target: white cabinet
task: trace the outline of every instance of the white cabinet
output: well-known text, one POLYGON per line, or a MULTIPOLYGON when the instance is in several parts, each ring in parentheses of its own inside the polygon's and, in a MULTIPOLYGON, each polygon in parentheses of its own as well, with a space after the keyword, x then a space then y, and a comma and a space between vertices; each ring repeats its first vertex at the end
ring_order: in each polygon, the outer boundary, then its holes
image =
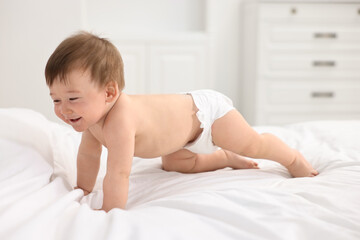
POLYGON ((211 88, 211 83, 206 82, 207 78, 206 76, 207 72, 207 47, 202 45, 179 45, 175 46, 152 46, 150 52, 150 91, 154 92, 171 93, 182 92, 204 88, 211 88))
POLYGON ((179 37, 162 37, 156 38, 142 37, 137 39, 115 39, 113 42, 118 48, 123 58, 125 73, 125 92, 130 94, 159 93, 174 93, 202 88, 213 88, 213 83, 208 79, 209 74, 208 59, 209 49, 207 35, 198 36, 184 35, 179 37))
POLYGON ((81 0, 83 28, 91 32, 102 33, 101 37, 106 37, 114 43, 119 50, 123 58, 125 75, 125 92, 131 94, 164 93, 172 93, 182 91, 187 91, 199 88, 213 88, 213 82, 208 80, 208 75, 213 79, 213 74, 208 62, 210 49, 210 40, 207 23, 208 15, 207 11, 208 7, 207 1, 201 0, 187 0, 175 1, 163 0, 141 1, 123 0, 100 1, 92 0, 81 0))
POLYGON ((146 74, 146 60, 145 62, 146 56, 146 49, 144 45, 139 44, 135 45, 131 44, 119 44, 116 40, 114 43, 116 44, 119 50, 122 57, 124 63, 124 67, 125 87, 124 91, 130 94, 138 93, 139 94, 146 93, 147 89, 145 78, 146 74))
POLYGON ((281 124, 311 120, 338 119, 360 119, 360 4, 352 3, 294 3, 283 1, 279 3, 269 3, 261 2, 257 5, 256 18, 255 51, 256 57, 255 61, 256 67, 252 68, 254 79, 246 79, 246 81, 254 81, 253 86, 254 101, 253 106, 253 124, 281 124))

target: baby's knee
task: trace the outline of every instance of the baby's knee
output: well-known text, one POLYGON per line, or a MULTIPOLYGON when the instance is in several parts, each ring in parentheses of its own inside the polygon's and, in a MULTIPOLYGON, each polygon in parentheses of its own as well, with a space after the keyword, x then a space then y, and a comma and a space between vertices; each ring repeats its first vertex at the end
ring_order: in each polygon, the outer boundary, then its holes
POLYGON ((186 158, 181 158, 181 159, 173 157, 174 156, 165 156, 163 157, 162 158, 162 166, 163 170, 168 171, 174 171, 182 173, 191 173, 195 167, 196 163, 196 156, 194 156, 186 158))
POLYGON ((174 171, 173 168, 173 162, 174 160, 169 157, 165 156, 163 156, 162 159, 162 169, 166 171, 174 171))

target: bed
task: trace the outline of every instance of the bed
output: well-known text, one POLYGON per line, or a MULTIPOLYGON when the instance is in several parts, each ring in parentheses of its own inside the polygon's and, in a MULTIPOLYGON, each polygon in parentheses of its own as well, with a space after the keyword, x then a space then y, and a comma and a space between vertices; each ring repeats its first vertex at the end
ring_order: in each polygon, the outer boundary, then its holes
POLYGON ((261 169, 235 170, 227 168, 211 172, 192 174, 185 174, 162 171, 160 159, 144 159, 134 158, 130 182, 129 198, 126 210, 114 209, 108 212, 93 210, 102 207, 102 180, 105 174, 106 162, 106 150, 102 156, 102 163, 94 192, 84 197, 81 190, 73 190, 76 180, 76 153, 80 138, 80 134, 65 126, 50 121, 40 114, 28 109, 0 109, 0 239, 88 239, 127 239, 131 240, 146 239, 269 239, 360 239, 360 121, 332 121, 306 122, 278 127, 272 126, 260 126, 254 128, 259 132, 272 132, 291 146, 301 151, 304 155, 320 173, 316 178, 291 178, 286 169, 277 163, 264 160, 257 160, 261 169))

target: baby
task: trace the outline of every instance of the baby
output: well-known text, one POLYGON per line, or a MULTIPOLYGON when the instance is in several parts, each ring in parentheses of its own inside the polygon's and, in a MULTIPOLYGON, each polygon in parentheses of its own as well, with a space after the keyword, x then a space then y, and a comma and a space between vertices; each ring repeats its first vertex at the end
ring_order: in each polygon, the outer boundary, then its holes
POLYGON ((77 159, 77 187, 82 189, 85 195, 92 191, 99 170, 102 145, 108 149, 107 169, 103 184, 104 196, 102 210, 108 211, 114 208, 125 208, 128 196, 129 180, 133 157, 152 158, 161 156, 163 169, 167 171, 175 171, 183 173, 197 173, 229 167, 236 169, 258 169, 257 163, 244 157, 273 160, 285 166, 293 177, 312 177, 318 174, 299 152, 289 147, 272 134, 259 134, 251 128, 238 111, 234 108, 230 99, 220 93, 210 90, 201 90, 187 93, 163 95, 128 95, 122 91, 125 85, 122 59, 117 49, 107 40, 86 32, 81 32, 64 40, 56 49, 47 62, 45 72, 46 82, 50 90, 50 95, 54 103, 54 111, 58 117, 82 134, 77 159))

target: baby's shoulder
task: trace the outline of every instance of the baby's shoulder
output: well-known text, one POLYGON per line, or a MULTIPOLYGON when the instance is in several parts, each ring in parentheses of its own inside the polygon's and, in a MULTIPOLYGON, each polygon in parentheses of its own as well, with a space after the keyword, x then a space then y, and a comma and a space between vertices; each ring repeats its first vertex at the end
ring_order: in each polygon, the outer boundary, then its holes
POLYGON ((136 119, 136 115, 135 117, 133 106, 132 108, 130 101, 122 99, 119 99, 111 108, 108 112, 105 118, 103 128, 105 128, 109 127, 113 129, 120 127, 122 128, 125 127, 129 127, 133 124, 136 119))

